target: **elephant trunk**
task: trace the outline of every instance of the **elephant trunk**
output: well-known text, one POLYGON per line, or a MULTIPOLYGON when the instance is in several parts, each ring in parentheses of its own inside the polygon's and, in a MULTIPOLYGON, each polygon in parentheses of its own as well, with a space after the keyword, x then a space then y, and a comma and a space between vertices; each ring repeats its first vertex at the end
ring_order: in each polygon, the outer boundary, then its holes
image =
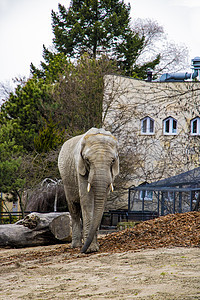
POLYGON ((109 181, 104 178, 101 180, 102 177, 98 177, 98 181, 94 180, 91 188, 93 189, 94 197, 94 206, 93 217, 88 234, 87 238, 81 250, 82 253, 85 253, 89 247, 92 242, 96 232, 99 226, 100 225, 104 210, 110 183, 109 181))

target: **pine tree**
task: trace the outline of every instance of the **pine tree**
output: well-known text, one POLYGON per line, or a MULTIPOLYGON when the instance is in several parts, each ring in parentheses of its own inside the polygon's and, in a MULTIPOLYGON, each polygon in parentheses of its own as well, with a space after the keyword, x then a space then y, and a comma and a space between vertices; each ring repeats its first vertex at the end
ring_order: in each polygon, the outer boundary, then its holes
POLYGON ((52 11, 53 31, 55 36, 53 40, 55 46, 57 50, 73 57, 77 57, 84 52, 92 52, 90 53, 95 59, 97 55, 97 51, 103 48, 106 50, 116 52, 116 49, 128 35, 131 31, 130 26, 130 19, 129 15, 130 11, 130 5, 126 5, 124 2, 117 0, 108 1, 102 0, 101 1, 95 0, 76 0, 71 2, 68 11, 63 5, 59 4, 58 8, 60 12, 56 13, 52 11))
POLYGON ((45 84, 43 80, 38 80, 37 78, 33 77, 24 84, 17 86, 14 93, 10 93, 8 100, 1 106, 0 115, 0 124, 4 124, 7 125, 10 121, 12 125, 12 137, 15 141, 17 145, 23 146, 25 150, 29 151, 33 151, 34 147, 34 136, 38 133, 46 118, 47 118, 44 107, 44 102, 46 106, 50 101, 50 94, 49 89, 51 88, 49 85, 45 84))
POLYGON ((35 150, 39 153, 45 153, 50 151, 53 149, 57 149, 58 146, 64 143, 64 130, 60 131, 58 131, 57 126, 58 125, 51 120, 53 119, 50 119, 50 120, 48 123, 46 122, 44 127, 40 130, 37 136, 35 136, 34 141, 35 150))
MULTIPOLYGON (((57 12, 52 11, 52 27, 54 35, 53 42, 57 53, 62 53, 71 59, 76 59, 82 56, 85 52, 89 54, 91 58, 97 59, 103 54, 108 56, 112 60, 116 61, 118 66, 123 72, 125 75, 137 77, 136 71, 134 71, 136 61, 144 46, 144 37, 140 37, 139 33, 133 31, 130 24, 130 4, 125 4, 124 1, 118 0, 72 0, 68 9, 59 3, 57 12)), ((49 62, 56 54, 51 52, 44 46, 43 51, 43 55, 45 62, 40 63, 43 70, 47 70, 49 62)), ((32 64, 31 67, 31 71, 41 77, 45 74, 40 70, 36 69, 32 64)), ((151 62, 151 67, 153 68, 159 63, 159 56, 157 59, 151 62)), ((140 71, 140 67, 137 67, 137 72, 140 71)))
POLYGON ((1 192, 7 193, 8 192, 14 192, 18 190, 25 183, 24 179, 20 178, 19 173, 19 169, 22 161, 23 147, 17 145, 15 140, 13 137, 12 133, 13 129, 13 124, 12 126, 11 122, 7 122, 7 124, 5 125, 1 125, 0 128, 0 180, 1 192))

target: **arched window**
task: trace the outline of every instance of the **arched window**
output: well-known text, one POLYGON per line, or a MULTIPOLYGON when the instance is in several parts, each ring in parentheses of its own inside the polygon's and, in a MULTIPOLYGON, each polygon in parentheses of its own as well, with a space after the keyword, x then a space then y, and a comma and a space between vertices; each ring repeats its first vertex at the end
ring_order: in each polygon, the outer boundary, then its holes
POLYGON ((164 135, 176 135, 177 133, 177 119, 176 121, 173 117, 170 117, 166 118, 163 122, 163 131, 164 135))
POLYGON ((191 120, 191 135, 200 135, 200 117, 197 117, 191 120))
POLYGON ((146 117, 142 119, 141 122, 141 133, 144 134, 154 134, 154 121, 153 119, 149 117, 146 117))

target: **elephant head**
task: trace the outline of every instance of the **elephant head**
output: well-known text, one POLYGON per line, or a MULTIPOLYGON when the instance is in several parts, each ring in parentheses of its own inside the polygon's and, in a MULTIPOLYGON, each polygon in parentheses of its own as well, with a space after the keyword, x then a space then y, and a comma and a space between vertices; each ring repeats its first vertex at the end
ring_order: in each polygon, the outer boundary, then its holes
POLYGON ((104 210, 108 194, 110 190, 113 191, 113 184, 115 176, 119 173, 119 161, 117 149, 117 140, 111 133, 101 129, 102 130, 90 131, 82 138, 78 162, 78 169, 80 185, 80 199, 90 205, 91 209, 91 218, 88 224, 87 236, 85 238, 85 242, 81 252, 86 252, 91 243, 100 224, 104 210))

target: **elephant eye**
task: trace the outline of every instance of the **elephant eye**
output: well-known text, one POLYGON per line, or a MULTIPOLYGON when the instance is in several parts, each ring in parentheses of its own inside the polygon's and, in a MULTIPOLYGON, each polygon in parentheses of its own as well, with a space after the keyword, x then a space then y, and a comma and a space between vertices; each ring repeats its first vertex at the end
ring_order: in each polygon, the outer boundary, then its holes
POLYGON ((85 160, 88 165, 90 164, 89 160, 86 156, 85 159, 85 160))
POLYGON ((115 158, 113 158, 111 164, 113 165, 115 161, 115 158))

